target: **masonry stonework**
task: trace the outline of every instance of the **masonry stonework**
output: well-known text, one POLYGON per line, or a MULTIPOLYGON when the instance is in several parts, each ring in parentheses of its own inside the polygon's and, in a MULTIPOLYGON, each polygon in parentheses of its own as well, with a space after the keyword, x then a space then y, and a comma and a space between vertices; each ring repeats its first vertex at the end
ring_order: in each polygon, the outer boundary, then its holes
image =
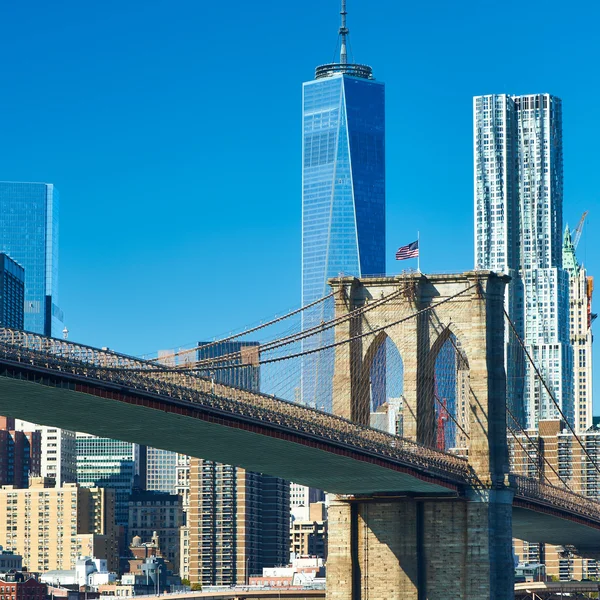
POLYGON ((376 497, 347 496, 334 502, 330 531, 327 582, 328 600, 500 600, 513 598, 512 515, 512 494, 508 478, 509 469, 506 436, 506 380, 504 366, 504 289, 509 277, 480 271, 454 275, 425 276, 420 273, 394 277, 366 279, 343 278, 330 281, 336 298, 336 317, 342 317, 356 309, 390 295, 390 301, 375 304, 366 317, 349 318, 336 328, 336 339, 354 339, 349 350, 341 345, 336 350, 333 393, 334 413, 366 425, 370 408, 369 371, 378 348, 389 337, 400 352, 403 365, 404 437, 432 447, 436 439, 435 361, 444 343, 452 337, 459 349, 464 373, 462 380, 468 383, 467 422, 468 437, 463 435, 473 476, 471 484, 460 491, 427 498, 414 498, 395 489, 376 497))

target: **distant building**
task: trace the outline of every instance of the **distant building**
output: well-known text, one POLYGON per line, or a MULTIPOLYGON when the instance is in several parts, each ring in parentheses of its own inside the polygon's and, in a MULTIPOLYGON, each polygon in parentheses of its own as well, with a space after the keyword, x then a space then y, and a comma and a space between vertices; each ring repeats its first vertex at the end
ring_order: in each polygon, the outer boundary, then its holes
POLYGON ((41 572, 51 570, 74 569, 77 558, 81 555, 91 553, 98 557, 107 559, 111 570, 116 569, 117 550, 114 520, 114 491, 100 488, 84 489, 74 483, 66 484, 60 488, 49 487, 54 483, 51 479, 37 478, 32 480, 29 489, 16 489, 11 486, 3 486, 0 490, 0 514, 7 516, 0 520, 0 539, 5 540, 5 549, 20 554, 23 558, 24 567, 31 571, 41 572))
POLYGON ((58 250, 59 246, 58 217, 58 193, 52 184, 20 182, 0 182, 0 252, 6 253, 25 270, 24 311, 24 329, 47 336, 60 336, 64 326, 62 312, 58 306, 58 250))
POLYGON ((370 427, 395 435, 401 435, 403 427, 402 417, 403 403, 403 397, 398 398, 389 398, 388 401, 378 407, 375 411, 370 413, 370 427))
POLYGON ((5 253, 0 253, 0 326, 13 329, 24 329, 24 302, 25 276, 23 267, 5 253))
POLYGON ((6 573, 10 571, 22 571, 22 556, 11 551, 4 550, 2 546, 0 546, 0 573, 6 573))
POLYGON ((290 509, 292 510, 296 507, 300 506, 307 507, 312 503, 324 501, 325 499, 325 493, 321 490, 302 485, 300 484, 290 483, 290 509))
POLYGON ((156 491, 171 494, 176 493, 177 485, 177 453, 167 450, 148 447, 147 452, 146 489, 149 491, 156 491))
POLYGON ((571 234, 567 226, 563 242, 563 266, 569 275, 570 340, 573 348, 574 394, 575 417, 574 426, 577 433, 588 430, 593 424, 592 409, 593 405, 592 366, 592 344, 593 340, 591 324, 595 316, 592 312, 593 277, 587 275, 585 267, 578 262, 571 234))
POLYGON ((38 581, 27 573, 15 572, 17 573, 6 573, 0 580, 0 598, 7 600, 46 600, 48 590, 46 585, 38 581))
POLYGON ((289 565, 270 568, 264 568, 261 575, 254 576, 250 577, 249 584, 252 586, 259 586, 265 588, 284 588, 294 586, 309 586, 316 588, 324 589, 325 583, 325 567, 323 558, 313 557, 294 558, 289 565))
POLYGON ((325 504, 321 502, 311 504, 307 507, 298 507, 292 511, 293 519, 291 524, 290 539, 290 553, 294 558, 309 557, 317 557, 325 559, 327 555, 327 514, 325 504))
POLYGON ((15 430, 15 419, 8 417, 0 417, 0 485, 11 485, 17 488, 28 488, 30 476, 39 476, 41 465, 41 435, 39 431, 27 432, 15 430))
POLYGON ((107 561, 103 559, 97 559, 83 556, 78 558, 74 569, 68 570, 63 570, 47 571, 40 576, 40 581, 49 585, 73 586, 77 589, 84 587, 90 588, 92 590, 97 590, 100 585, 110 584, 117 580, 116 573, 108 571, 107 566, 107 561))
POLYGON ((146 448, 137 444, 80 433, 76 436, 77 459, 77 482, 81 485, 87 487, 101 487, 115 490, 115 512, 116 524, 126 528, 129 520, 129 500, 133 490, 144 486, 146 448))
POLYGON ((75 433, 64 429, 36 424, 21 420, 15 418, 15 428, 19 431, 28 432, 32 431, 39 432, 41 442, 41 453, 39 473, 41 477, 50 478, 54 480, 57 487, 61 487, 64 483, 73 483, 77 481, 76 468, 76 452, 75 433))
MULTIPOLYGON (((161 554, 159 537, 155 531, 150 542, 145 542, 138 536, 134 536, 130 549, 132 556, 128 561, 128 565, 120 580, 123 585, 131 586, 134 595, 145 594, 157 594, 165 591, 172 585, 181 585, 181 578, 173 575, 173 564, 161 554)), ((116 595, 129 595, 118 592, 116 595)))
POLYGON ((136 536, 143 540, 156 539, 162 556, 178 568, 179 564, 180 540, 180 529, 184 524, 184 516, 182 504, 182 499, 179 495, 157 492, 136 490, 131 494, 128 504, 128 533, 130 537, 136 536))

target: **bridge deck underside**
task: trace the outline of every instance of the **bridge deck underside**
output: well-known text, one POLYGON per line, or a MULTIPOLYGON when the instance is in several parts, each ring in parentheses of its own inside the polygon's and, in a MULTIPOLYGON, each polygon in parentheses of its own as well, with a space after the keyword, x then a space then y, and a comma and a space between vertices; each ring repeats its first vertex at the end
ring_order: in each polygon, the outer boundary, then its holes
POLYGON ((345 494, 367 494, 379 492, 400 492, 408 494, 455 494, 453 490, 429 480, 373 463, 366 458, 362 460, 339 451, 291 441, 282 434, 278 437, 250 431, 244 428, 212 422, 68 389, 2 376, 0 380, 0 414, 34 422, 179 452, 197 457, 243 467, 249 470, 277 476, 334 493, 345 494))
POLYGON ((572 517, 561 517, 557 512, 550 510, 544 513, 543 509, 528 508, 522 507, 517 499, 513 508, 513 537, 533 543, 546 543, 563 546, 571 545, 577 548, 578 554, 595 558, 600 556, 600 527, 596 528, 582 522, 578 522, 572 517))

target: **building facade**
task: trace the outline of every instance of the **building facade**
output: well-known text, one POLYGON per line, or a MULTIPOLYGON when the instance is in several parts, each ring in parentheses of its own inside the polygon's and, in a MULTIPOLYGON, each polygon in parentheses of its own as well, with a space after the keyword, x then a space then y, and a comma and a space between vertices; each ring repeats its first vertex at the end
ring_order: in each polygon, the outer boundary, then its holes
POLYGON ((0 253, 0 326, 15 329, 24 329, 24 303, 25 277, 23 267, 5 253, 0 253))
POLYGON ((176 493, 177 485, 177 463, 178 453, 166 450, 148 447, 147 452, 146 487, 147 491, 153 491, 164 492, 170 494, 176 493))
POLYGON ((313 503, 308 506, 299 508, 292 512, 295 518, 292 521, 290 531, 290 552, 292 556, 296 558, 305 557, 316 557, 326 559, 327 551, 327 514, 325 504, 322 502, 313 503))
POLYGON ((53 427, 40 425, 21 420, 15 419, 15 429, 24 432, 30 436, 29 432, 37 432, 40 438, 41 445, 39 470, 32 464, 36 475, 54 480, 58 488, 67 483, 74 483, 77 479, 76 450, 76 434, 70 431, 53 427))
POLYGON ((115 516, 117 525, 127 527, 129 519, 129 502, 130 496, 135 488, 143 488, 145 484, 145 447, 133 443, 104 438, 82 433, 77 433, 76 443, 77 471, 77 482, 83 487, 100 487, 114 490, 115 496, 115 516))
MULTIPOLYGON (((502 94, 474 97, 474 173, 475 267, 507 273, 512 277, 507 293, 506 308, 529 353, 540 367, 561 409, 572 422, 574 416, 572 367, 573 357, 569 336, 569 280, 562 261, 563 160, 562 155, 562 105, 560 99, 548 94, 513 96, 502 94)), ((507 337, 507 352, 508 402, 520 424, 528 428, 535 427, 540 420, 558 418, 559 412, 527 361, 517 359, 520 349, 507 337)))
POLYGON ((592 348, 593 339, 591 326, 594 316, 592 310, 593 277, 587 275, 585 267, 578 262, 571 234, 567 226, 565 230, 563 249, 563 265, 569 276, 570 341, 573 347, 575 429, 577 433, 587 431, 593 424, 592 348))
POLYGON ((63 328, 63 316, 58 304, 58 237, 59 233, 58 208, 58 193, 52 184, 17 182, 0 182, 0 251, 7 254, 25 269, 25 286, 24 325, 26 330, 49 336, 59 336, 63 328))
POLYGON ((292 482, 290 485, 290 510, 293 510, 298 507, 308 507, 310 504, 325 501, 325 493, 321 490, 298 484, 292 482))
POLYGON ((74 569, 77 558, 81 555, 91 555, 107 559, 112 570, 118 566, 118 555, 114 522, 114 493, 110 490, 81 488, 75 483, 66 484, 61 488, 47 487, 54 482, 49 479, 35 478, 28 489, 16 489, 11 486, 3 486, 0 490, 0 513, 7 516, 0 521, 0 539, 4 540, 4 548, 23 556, 23 565, 30 571, 74 569))
POLYGON ((181 497, 175 494, 135 490, 130 496, 128 506, 128 535, 130 539, 138 536, 143 540, 155 539, 163 557, 167 559, 178 569, 180 558, 180 529, 184 524, 184 516, 181 497))
POLYGON ((41 435, 40 431, 26 432, 15 430, 15 419, 8 417, 0 417, 0 485, 11 485, 17 488, 29 488, 29 477, 39 477, 41 468, 41 435))

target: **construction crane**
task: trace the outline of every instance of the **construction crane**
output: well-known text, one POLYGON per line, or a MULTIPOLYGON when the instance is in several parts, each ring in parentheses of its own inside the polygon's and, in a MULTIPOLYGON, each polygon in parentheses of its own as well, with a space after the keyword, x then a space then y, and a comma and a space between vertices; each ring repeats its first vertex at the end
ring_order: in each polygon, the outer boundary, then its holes
POLYGON ((584 223, 586 218, 588 214, 588 211, 585 211, 582 216, 579 222, 577 227, 571 232, 572 240, 573 245, 576 250, 581 237, 584 223))

